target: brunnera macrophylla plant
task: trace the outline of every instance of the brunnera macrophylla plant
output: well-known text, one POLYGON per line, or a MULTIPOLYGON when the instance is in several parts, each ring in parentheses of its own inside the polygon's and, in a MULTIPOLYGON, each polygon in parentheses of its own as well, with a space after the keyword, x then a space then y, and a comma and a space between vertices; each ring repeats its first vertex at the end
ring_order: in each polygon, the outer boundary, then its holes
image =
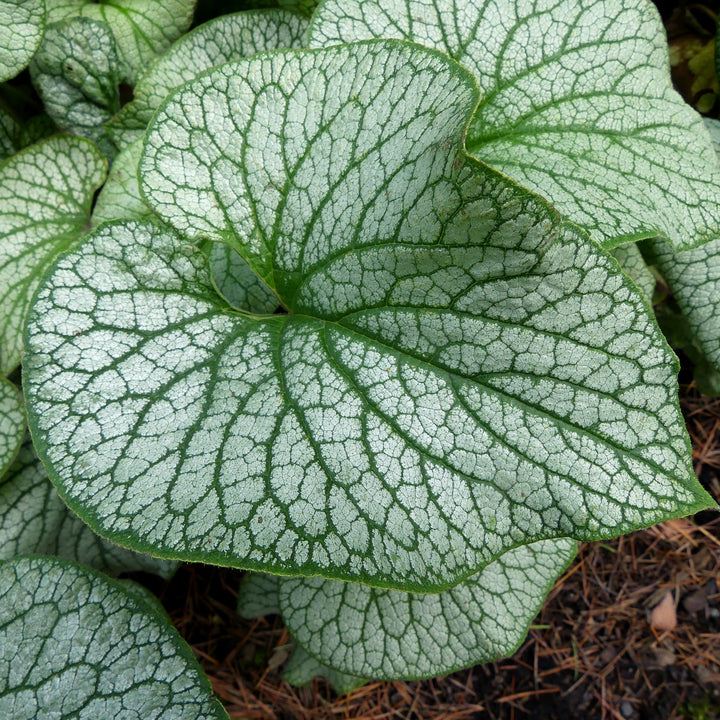
MULTIPOLYGON (((104 615, 106 596, 132 595, 130 617, 158 619, 139 586, 120 586, 70 561, 115 573, 134 566, 167 575, 177 559, 247 568, 237 609, 245 616, 280 612, 296 644, 286 677, 299 684, 321 674, 343 692, 370 678, 420 678, 512 654, 578 541, 609 537, 714 505, 695 478, 677 396, 677 363, 648 306, 648 271, 633 241, 658 237, 670 266, 720 230, 720 172, 706 129, 669 85, 665 38, 655 11, 638 0, 541 3, 324 1, 311 18, 280 9, 223 16, 193 30, 163 52, 187 25, 179 9, 165 39, 147 47, 127 42, 141 20, 127 9, 122 26, 110 4, 56 3, 41 46, 24 60, 54 122, 66 132, 28 145, 12 114, 0 115, 5 158, 0 174, 0 367, 6 376, 20 363, 32 443, 25 443, 22 401, 10 380, 0 383, 0 480, 0 530, 11 550, 0 566, 0 593, 52 610, 56 600, 34 581, 39 569, 94 587, 80 598, 104 615), (134 85, 134 98, 120 109, 119 82, 134 85), (61 555, 65 560, 11 558, 26 553, 61 555), (607 252, 613 248, 634 282, 607 252)), ((14 704, 41 691, 0 672, 0 688, 14 704)), ((26 643, 42 640, 45 624, 11 620, 26 643)), ((148 673, 149 695, 165 697, 172 673, 148 673)), ((148 27, 164 27, 157 2, 143 5, 148 27)), ((200 695, 208 689, 193 671, 181 669, 200 695)), ((186 717, 215 717, 189 703, 186 717)))

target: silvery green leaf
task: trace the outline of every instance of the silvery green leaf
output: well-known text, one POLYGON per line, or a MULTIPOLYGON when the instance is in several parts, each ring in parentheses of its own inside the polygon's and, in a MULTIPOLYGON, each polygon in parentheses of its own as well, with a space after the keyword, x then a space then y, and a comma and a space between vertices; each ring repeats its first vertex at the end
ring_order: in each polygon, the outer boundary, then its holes
MULTIPOLYGON (((711 366, 720 371, 720 231, 713 240, 697 248, 683 252, 674 252, 670 245, 659 238, 648 243, 649 251, 660 272, 667 282, 680 309, 687 320, 691 332, 700 349, 711 366)), ((720 154, 720 121, 708 119, 704 120, 713 139, 713 145, 716 153, 720 154)))
POLYGON ((138 138, 122 150, 115 158, 109 171, 107 179, 98 196, 92 212, 92 223, 94 227, 106 221, 125 218, 134 219, 143 219, 152 215, 152 211, 140 193, 137 174, 139 160, 142 152, 142 138, 138 138))
POLYGON ((0 83, 15 76, 27 66, 41 41, 45 25, 45 8, 43 0, 0 0, 0 83))
POLYGON ((700 118, 674 91, 670 82, 667 40, 657 9, 645 0, 543 0, 521 4, 512 0, 326 0, 315 13, 309 35, 311 48, 376 37, 405 38, 446 52, 474 74, 483 96, 467 135, 468 152, 550 200, 568 219, 584 227, 607 248, 639 238, 665 236, 676 249, 690 248, 720 234, 720 167, 708 150, 709 142, 700 118))
POLYGON ((147 71, 141 75, 134 89, 134 99, 109 123, 113 136, 123 143, 143 133, 154 112, 171 92, 211 67, 227 62, 241 59, 259 52, 281 48, 299 48, 303 46, 309 22, 298 15, 280 10, 259 10, 221 16, 200 26, 177 41, 167 53, 156 59, 147 71))
POLYGON ((4 378, 0 378, 0 478, 2 478, 12 463, 20 448, 25 432, 26 419, 20 393, 13 383, 4 378))
POLYGON ((375 679, 413 679, 444 674, 463 667, 494 660, 513 654, 525 637, 531 623, 556 579, 566 568, 576 553, 576 543, 567 537, 526 545, 510 550, 479 572, 449 590, 436 594, 415 594, 317 578, 281 578, 278 593, 283 619, 296 642, 321 663, 342 673, 375 679))
POLYGON ((324 665, 310 655, 302 647, 295 647, 283 671, 283 680, 294 686, 305 686, 311 683, 315 677, 324 677, 338 694, 346 694, 366 683, 367 679, 345 674, 324 665))
POLYGON ((105 179, 106 163, 94 145, 86 139, 56 136, 32 146, 8 159, 0 167, 0 255, 0 374, 7 374, 19 364, 22 350, 22 330, 27 307, 42 274, 52 260, 88 228, 92 196, 105 179))
POLYGON ((155 56, 163 53, 190 26, 196 0, 102 0, 96 3, 89 0, 46 0, 48 23, 79 16, 107 23, 113 33, 119 57, 122 77, 132 84, 138 72, 142 71, 155 56))
POLYGON ((128 591, 127 584, 112 580, 95 571, 69 561, 46 557, 30 556, 0 563, 0 716, 5 720, 26 720, 30 718, 52 718, 56 720, 126 720, 137 718, 145 720, 228 720, 227 714, 212 694, 211 686, 190 649, 164 615, 157 612, 155 605, 145 602, 141 593, 128 591))
POLYGON ((118 111, 119 102, 120 67, 112 32, 106 23, 81 17, 73 17, 64 21, 48 25, 43 41, 30 66, 31 76, 49 114, 61 130, 93 140, 107 157, 113 157, 116 151, 104 128, 104 124, 118 111))
POLYGON ((694 477, 686 433, 676 398, 676 364, 644 301, 614 260, 571 225, 561 224, 548 204, 462 152, 462 135, 478 98, 471 76, 444 55, 402 42, 373 42, 311 52, 279 51, 217 68, 177 91, 159 110, 149 130, 141 167, 141 189, 157 214, 181 231, 181 237, 148 223, 105 224, 57 262, 37 295, 28 329, 24 376, 31 427, 43 460, 71 508, 103 534, 141 551, 286 574, 306 574, 423 591, 450 587, 517 544, 566 535, 582 539, 613 535, 713 504, 694 477), (203 237, 231 243, 276 294, 289 314, 257 317, 231 308, 212 287, 206 258, 193 243, 203 237))
POLYGON ((44 554, 77 561, 112 575, 133 571, 142 571, 168 578, 176 571, 177 563, 158 559, 128 550, 101 538, 68 509, 51 483, 28 437, 12 467, 0 482, 0 560, 8 560, 24 554, 44 554))
POLYGON ((280 613, 278 594, 280 577, 264 573, 248 572, 242 578, 239 589, 237 610, 239 615, 244 618, 249 619, 280 613))
POLYGON ((635 283, 648 301, 651 305, 656 284, 656 278, 646 263, 637 245, 633 243, 629 243, 615 248, 612 253, 622 269, 635 283))

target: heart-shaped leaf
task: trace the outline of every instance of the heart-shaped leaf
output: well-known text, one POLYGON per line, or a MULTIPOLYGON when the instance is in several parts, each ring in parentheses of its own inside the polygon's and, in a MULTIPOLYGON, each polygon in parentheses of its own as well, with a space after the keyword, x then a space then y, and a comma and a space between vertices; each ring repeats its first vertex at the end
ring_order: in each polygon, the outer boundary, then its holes
POLYGON ((43 0, 0 0, 0 83, 15 76, 27 66, 41 41, 45 26, 45 6, 43 0))
POLYGON ((168 579, 176 571, 176 563, 136 553, 113 544, 99 537, 67 508, 50 481, 28 438, 13 465, 0 482, 0 560, 10 560, 20 555, 31 554, 51 555, 79 562, 112 575, 133 571, 145 571, 168 579))
POLYGON ((88 227, 92 196, 105 179, 106 163, 94 145, 85 139, 57 136, 32 146, 8 159, 0 168, 0 267, 0 374, 7 374, 19 364, 22 350, 22 329, 27 307, 41 275, 53 259, 88 227))
POLYGON ((48 23, 57 22, 78 16, 105 22, 113 32, 119 57, 121 75, 132 84, 139 72, 157 55, 161 54, 190 26, 195 6, 195 0, 101 0, 97 3, 90 0, 46 0, 48 23))
POLYGON ((212 694, 211 686, 190 649, 155 604, 147 602, 141 589, 130 590, 126 582, 113 581, 97 572, 71 562, 54 558, 32 556, 0 563, 0 716, 7 720, 25 720, 29 718, 53 718, 59 720, 122 720, 132 718, 163 720, 228 720, 227 714, 212 694))
POLYGON ((20 394, 16 387, 8 380, 0 377, 0 477, 1 479, 12 463, 20 448, 25 432, 25 414, 20 394))
POLYGON ((608 248, 630 240, 663 235, 677 248, 690 248, 720 233, 720 169, 715 158, 708 154, 708 139, 699 117, 671 87, 666 36, 656 9, 645 0, 562 0, 558 2, 519 3, 514 0, 325 0, 315 13, 309 35, 311 48, 377 37, 404 38, 446 52, 473 73, 482 90, 482 99, 467 135, 467 151, 549 199, 569 219, 582 226, 608 248))
POLYGON ((168 95, 175 89, 195 78, 202 72, 222 63, 241 59, 259 52, 281 48, 299 48, 303 46, 309 22, 298 15, 280 10, 260 10, 221 16, 200 26, 180 39, 163 55, 157 58, 140 77, 134 89, 133 101, 127 104, 110 123, 109 128, 113 137, 120 145, 125 145, 143 133, 154 112, 168 95))
POLYGON ((104 124, 117 112, 119 105, 120 66, 113 35, 106 23, 81 17, 75 17, 48 26, 42 43, 30 66, 33 82, 43 100, 45 108, 60 129, 93 140, 108 158, 114 156, 116 149, 104 130, 104 124))
POLYGON ((300 646, 324 665, 346 674, 377 679, 411 679, 445 674, 459 668, 490 661, 512 655, 521 643, 553 584, 575 555, 577 543, 565 537, 522 546, 509 551, 477 573, 455 587, 437 594, 414 594, 316 578, 279 578, 278 597, 282 615, 288 629, 300 646))
POLYGON ((676 365, 643 299, 611 258, 572 226, 562 225, 546 203, 464 154, 459 146, 478 95, 467 72, 439 53, 405 43, 374 42, 312 52, 278 52, 219 67, 181 89, 159 110, 150 129, 141 170, 143 191, 155 210, 187 234, 220 239, 234 246, 278 296, 290 315, 254 316, 230 308, 212 288, 205 256, 194 246, 149 223, 105 224, 57 263, 38 294, 29 327, 25 379, 31 427, 41 456, 70 506, 100 533, 141 551, 283 573, 316 575, 416 591, 451 587, 513 546, 549 537, 593 538, 612 535, 712 504, 691 470, 688 440, 676 400, 676 365))

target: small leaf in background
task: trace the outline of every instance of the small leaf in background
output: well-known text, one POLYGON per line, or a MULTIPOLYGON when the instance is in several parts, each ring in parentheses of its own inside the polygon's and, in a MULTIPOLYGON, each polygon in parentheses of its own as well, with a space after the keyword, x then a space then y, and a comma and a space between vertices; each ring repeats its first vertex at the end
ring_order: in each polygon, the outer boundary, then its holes
MULTIPOLYGON (((682 316, 674 323, 672 311, 657 310, 664 328, 674 335, 678 346, 686 352, 695 365, 696 378, 703 393, 720 394, 720 235, 698 248, 682 252, 674 252, 669 244, 659 239, 649 241, 644 244, 644 249, 650 261, 655 264, 670 288, 682 316)), ((705 123, 713 139, 715 153, 720 149, 720 121, 707 119, 705 123)))
POLYGON ((254 572, 247 572, 242 578, 239 589, 237 611, 243 618, 250 619, 280 613, 278 593, 280 581, 280 576, 254 572))
POLYGON ((27 66, 41 41, 45 25, 45 6, 43 0, 0 0, 0 83, 15 76, 27 66))
POLYGON ((95 227, 104 222, 119 219, 141 219, 148 218, 152 215, 152 211, 140 193, 137 174, 139 161, 142 151, 142 138, 138 138, 118 153, 113 162, 106 181, 96 199, 92 213, 92 226, 95 227))
POLYGON ((41 276, 53 259, 89 227, 90 208, 94 192, 101 186, 106 174, 106 163, 94 145, 86 139, 56 136, 32 146, 8 159, 0 168, 0 256, 0 374, 8 374, 20 363, 22 348, 22 330, 27 308, 41 276))
POLYGON ((305 686, 310 684, 315 677, 324 677, 338 694, 346 694, 368 682, 368 679, 346 674, 324 665, 310 655, 301 647, 294 647, 283 672, 283 680, 294 686, 305 686))
POLYGON ((118 0, 96 3, 89 0, 46 0, 48 24, 79 16, 107 23, 113 34, 119 56, 121 77, 134 85, 136 74, 144 69, 155 56, 161 54, 179 37, 186 31, 191 22, 196 0, 118 0))
POLYGON ((121 147, 142 134, 155 111, 166 97, 175 89, 198 76, 201 72, 223 63, 241 59, 259 52, 282 48, 299 48, 303 46, 308 26, 307 20, 295 14, 279 10, 262 10, 221 16, 202 25, 181 38, 163 55, 155 60, 146 71, 141 74, 135 87, 133 101, 127 104, 109 124, 109 132, 121 147))
POLYGON ((0 480, 12 463, 20 448, 25 432, 26 419, 20 392, 8 379, 0 378, 0 480))
POLYGON ((32 556, 0 563, 0 716, 5 720, 26 720, 30 718, 53 718, 57 720, 86 720, 132 718, 163 720, 229 720, 219 701, 212 696, 211 686, 190 649, 157 606, 144 600, 145 591, 129 591, 127 582, 114 581, 97 572, 71 562, 54 558, 32 556))
POLYGON ((112 33, 106 23, 75 16, 66 21, 49 25, 42 43, 30 66, 31 77, 48 113, 61 130, 93 140, 107 157, 112 158, 116 151, 103 126, 119 109, 119 62, 112 33))
POLYGON ((646 263, 640 251, 634 242, 614 248, 612 254, 618 262, 623 271, 633 280, 644 296, 648 303, 652 306, 654 292, 656 284, 656 280, 655 276, 646 263))
POLYGON ((565 0, 551 4, 519 3, 509 0, 325 0, 314 15, 309 35, 310 48, 377 37, 404 38, 446 52, 474 74, 483 94, 466 139, 468 152, 550 200, 568 219, 584 228, 606 247, 662 234, 675 249, 691 248, 720 234, 720 166, 708 150, 709 142, 699 117, 672 88, 668 71, 668 47, 657 9, 644 0, 565 0))
POLYGON ((96 534, 68 509, 57 493, 35 453, 28 437, 12 467, 0 480, 0 560, 9 560, 20 555, 33 554, 51 555, 79 562, 112 575, 133 571, 142 571, 168 578, 174 574, 178 563, 136 553, 109 542, 96 534))
POLYGON ((342 673, 375 679, 423 678, 447 673, 457 669, 511 655, 521 643, 552 585, 575 556, 577 545, 571 539, 561 538, 526 545, 509 551, 488 565, 483 570, 452 588, 437 594, 413 594, 315 578, 280 578, 278 594, 282 616, 290 633, 298 644, 321 663, 342 673))

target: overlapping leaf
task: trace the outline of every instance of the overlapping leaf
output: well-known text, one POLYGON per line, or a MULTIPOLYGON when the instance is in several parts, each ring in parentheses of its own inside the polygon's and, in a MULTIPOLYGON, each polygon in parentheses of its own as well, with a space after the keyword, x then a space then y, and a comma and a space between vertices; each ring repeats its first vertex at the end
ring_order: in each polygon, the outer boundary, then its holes
MULTIPOLYGON (((229 303, 237 308, 260 314, 271 314, 279 305, 277 297, 265 284, 261 282, 238 253, 231 247, 222 243, 203 243, 203 250, 209 257, 213 281, 218 291, 229 303)), ((139 138, 126 147, 114 160, 111 171, 98 197, 93 210, 92 221, 95 226, 108 221, 120 219, 141 219, 154 217, 152 211, 140 193, 137 176, 143 141, 139 138)))
POLYGON ((151 224, 104 225, 56 264, 37 296, 28 332, 29 350, 24 369, 31 426, 41 454, 71 508, 103 533, 139 550, 291 574, 321 575, 413 591, 448 588, 517 544, 565 535, 584 539, 612 535, 711 504, 692 473, 688 442, 676 399, 674 360, 639 294, 610 257, 570 225, 561 225, 547 204, 461 152, 463 133, 478 98, 470 76, 444 55, 405 43, 375 42, 311 52, 278 52, 218 68, 177 92, 158 112, 148 135, 141 171, 143 191, 157 212, 184 233, 181 239, 151 224), (214 291, 204 255, 186 240, 195 237, 231 243, 278 296, 290 315, 254 316, 231 309, 214 291))
POLYGON ((611 252, 625 273, 632 278, 649 303, 652 304, 653 296, 656 284, 656 279, 653 273, 648 266, 636 244, 630 243, 616 248, 611 252))
POLYGON ((61 21, 78 16, 105 22, 112 31, 119 56, 122 76, 132 83, 137 75, 155 56, 163 53, 190 26, 196 0, 102 0, 96 3, 89 0, 46 0, 48 23, 61 21))
POLYGON ((10 381, 0 377, 0 479, 12 463, 17 454, 25 434, 25 415, 19 391, 10 381))
MULTIPOLYGON (((688 322, 692 333, 705 357, 716 370, 720 370, 720 232, 712 241, 689 251, 676 253, 669 244, 659 239, 650 243, 651 254, 660 271, 667 281, 682 312, 688 322)), ((715 120, 705 120, 707 126, 711 133, 716 153, 720 154, 720 122, 715 120)))
POLYGON ((291 685, 303 687, 310 684, 315 677, 324 677, 338 694, 348 693, 366 683, 367 679, 342 673, 321 663, 316 659, 308 654, 302 647, 295 647, 284 668, 282 678, 291 685))
POLYGON ((474 73, 482 91, 482 100, 466 138, 470 153, 549 199, 567 218, 584 227, 608 248, 629 240, 662 235, 676 248, 690 248, 714 237, 720 232, 720 170, 716 159, 707 152, 709 142, 699 117, 672 88, 668 70, 668 50, 664 31, 655 7, 643 0, 535 0, 525 3, 502 0, 325 0, 314 15, 310 36, 311 48, 375 37, 405 38, 446 52, 474 73))
POLYGON ((32 556, 0 563, 0 716, 7 720, 26 720, 30 718, 53 718, 59 720, 85 720, 131 718, 162 720, 228 720, 227 714, 212 694, 211 686, 191 651, 156 605, 146 602, 143 590, 129 590, 127 584, 112 580, 88 568, 60 559, 32 556))
POLYGON ((45 6, 43 0, 0 0, 0 83, 15 76, 27 66, 41 41, 45 26, 45 6))
POLYGON ((10 560, 20 555, 31 554, 51 555, 79 562, 112 575, 138 570, 156 574, 168 579, 178 567, 172 561, 161 560, 127 550, 102 539, 69 510, 58 495, 36 455, 28 437, 14 464, 0 483, 0 560, 10 560))
POLYGON ((42 44, 30 66, 33 82, 43 100, 45 108, 60 129, 93 140, 109 158, 115 154, 114 146, 105 132, 104 125, 119 109, 120 65, 112 32, 106 23, 81 17, 73 17, 65 21, 49 25, 42 44))
POLYGON ((141 219, 152 216, 152 211, 140 194, 137 175, 138 165, 142 150, 142 139, 139 138, 123 149, 115 158, 107 178, 96 200, 92 214, 92 225, 96 226, 107 221, 124 218, 141 219))
POLYGON ((7 374, 20 363, 22 344, 22 328, 28 305, 41 275, 53 259, 88 227, 92 195, 105 179, 106 165, 95 146, 85 139, 57 136, 32 146, 8 159, 0 168, 0 256, 0 374, 7 374))
POLYGON ((377 679, 409 679, 445 674, 458 668, 495 660, 515 652, 556 579, 575 555, 577 543, 566 538, 542 541, 510 550, 475 575, 449 590, 436 594, 414 594, 316 578, 284 578, 279 581, 278 595, 283 619, 296 642, 321 663, 346 674, 377 679))
POLYGON ((261 10, 222 16, 206 23, 184 36, 166 53, 155 61, 146 72, 141 75, 134 90, 134 99, 110 122, 110 130, 118 143, 124 145, 142 133, 157 107, 173 90, 196 77, 203 71, 217 65, 267 50, 302 47, 309 22, 298 15, 280 10, 261 10))

